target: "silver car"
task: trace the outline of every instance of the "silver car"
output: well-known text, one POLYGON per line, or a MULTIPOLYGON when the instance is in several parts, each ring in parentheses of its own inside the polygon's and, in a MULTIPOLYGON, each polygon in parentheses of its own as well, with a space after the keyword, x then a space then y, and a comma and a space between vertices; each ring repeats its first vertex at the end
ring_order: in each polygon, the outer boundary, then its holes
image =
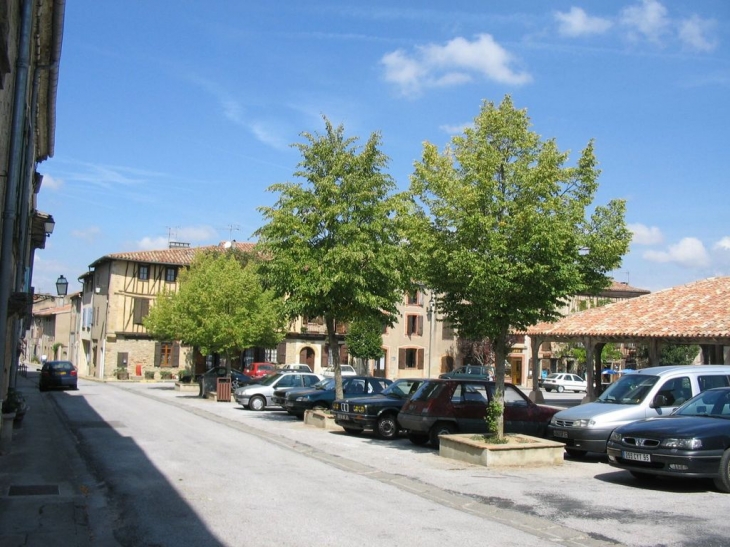
POLYGON ((315 373, 307 373, 282 371, 269 376, 259 383, 245 386, 235 390, 234 396, 236 401, 244 407, 252 410, 259 411, 263 410, 268 406, 274 405, 272 398, 275 389, 302 387, 311 387, 323 378, 315 373))

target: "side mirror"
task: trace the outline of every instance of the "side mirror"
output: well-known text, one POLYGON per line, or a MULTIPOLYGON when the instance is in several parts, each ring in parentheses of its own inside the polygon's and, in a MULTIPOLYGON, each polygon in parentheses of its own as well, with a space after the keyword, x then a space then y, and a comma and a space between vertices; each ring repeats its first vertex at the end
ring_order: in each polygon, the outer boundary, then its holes
POLYGON ((660 408, 670 406, 669 401, 667 396, 659 394, 655 396, 655 397, 650 407, 653 408, 660 408))

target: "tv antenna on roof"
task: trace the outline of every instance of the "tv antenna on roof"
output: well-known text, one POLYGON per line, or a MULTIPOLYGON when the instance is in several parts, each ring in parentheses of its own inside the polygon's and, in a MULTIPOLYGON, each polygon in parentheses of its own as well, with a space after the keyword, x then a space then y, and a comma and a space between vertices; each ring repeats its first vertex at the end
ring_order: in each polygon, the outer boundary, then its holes
POLYGON ((229 241, 233 240, 232 233, 234 231, 240 231, 240 226, 237 224, 230 224, 227 226, 229 233, 229 241))

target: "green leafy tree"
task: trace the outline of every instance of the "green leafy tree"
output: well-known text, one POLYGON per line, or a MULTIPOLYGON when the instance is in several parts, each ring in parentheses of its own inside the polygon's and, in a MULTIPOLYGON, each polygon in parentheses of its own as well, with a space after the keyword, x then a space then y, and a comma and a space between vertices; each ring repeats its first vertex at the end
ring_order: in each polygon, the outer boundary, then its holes
MULTIPOLYGON (((700 346, 693 344, 687 345, 665 344, 660 347, 659 354, 659 361, 661 365, 691 365, 699 355, 701 350, 700 346)), ((649 350, 648 346, 642 344, 637 347, 637 358, 648 363, 649 355, 649 350)))
POLYGON ((343 126, 335 127, 325 118, 325 134, 302 133, 307 142, 295 145, 303 156, 295 175, 304 181, 275 184, 268 189, 280 195, 274 206, 259 209, 268 222, 256 232, 262 252, 268 259, 263 263, 267 285, 285 299, 286 314, 291 319, 302 316, 323 318, 326 328, 338 396, 342 397, 342 382, 335 326, 370 317, 380 317, 389 324, 393 323, 404 290, 410 287, 409 264, 403 252, 403 222, 409 203, 404 194, 394 193, 395 183, 384 171, 389 159, 379 150, 380 136, 374 132, 360 150, 356 146, 357 138, 345 138, 343 126))
POLYGON ((350 355, 361 360, 378 359, 383 356, 382 338, 384 325, 382 318, 378 317, 365 317, 367 318, 357 319, 350 323, 346 338, 346 342, 348 349, 350 355))
MULTIPOLYGON (((441 153, 430 143, 424 143, 422 160, 416 163, 410 189, 423 208, 415 218, 409 240, 420 252, 423 280, 439 293, 438 308, 458 330, 460 335, 472 339, 489 338, 495 351, 497 394, 504 394, 505 361, 511 329, 523 329, 538 322, 558 318, 560 305, 574 294, 595 294, 610 283, 607 272, 619 266, 630 242, 630 234, 624 223, 625 202, 616 199, 605 206, 593 206, 599 172, 591 142, 582 152, 575 167, 566 166, 568 154, 559 151, 554 140, 543 141, 531 130, 526 110, 516 110, 507 96, 500 105, 485 102, 472 127, 468 128, 441 153)), ((503 437, 503 419, 498 424, 497 435, 503 437)))
POLYGON ((197 254, 189 269, 181 272, 179 291, 161 293, 144 321, 145 326, 153 337, 162 340, 180 340, 186 344, 200 347, 205 353, 219 353, 225 356, 229 373, 232 352, 255 346, 274 347, 283 337, 285 324, 281 300, 270 291, 266 291, 262 286, 256 261, 244 258, 235 252, 210 251, 197 254))

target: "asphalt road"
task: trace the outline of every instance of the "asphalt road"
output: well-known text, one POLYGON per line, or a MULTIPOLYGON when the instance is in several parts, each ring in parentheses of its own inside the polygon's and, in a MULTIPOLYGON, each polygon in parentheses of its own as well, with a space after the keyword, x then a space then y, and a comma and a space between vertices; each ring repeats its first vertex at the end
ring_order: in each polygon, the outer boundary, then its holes
MULTIPOLYGON (((116 536, 121 545, 224 545, 228 546, 349 545, 427 545, 460 544, 540 546, 544 545, 727 546, 730 528, 726 514, 730 496, 718 493, 706 481, 636 481, 628 473, 609 467, 600 456, 582 461, 566 460, 562 466, 495 470, 441 458, 435 450, 412 445, 406 438, 387 443, 366 435, 356 437, 306 426, 279 410, 249 411, 234 403, 218 403, 175 391, 170 384, 104 384, 82 381, 78 392, 54 393, 91 471, 106 487, 109 503, 117 517, 116 536)), ((546 394, 546 403, 565 407, 582 400, 583 394, 546 394)))

